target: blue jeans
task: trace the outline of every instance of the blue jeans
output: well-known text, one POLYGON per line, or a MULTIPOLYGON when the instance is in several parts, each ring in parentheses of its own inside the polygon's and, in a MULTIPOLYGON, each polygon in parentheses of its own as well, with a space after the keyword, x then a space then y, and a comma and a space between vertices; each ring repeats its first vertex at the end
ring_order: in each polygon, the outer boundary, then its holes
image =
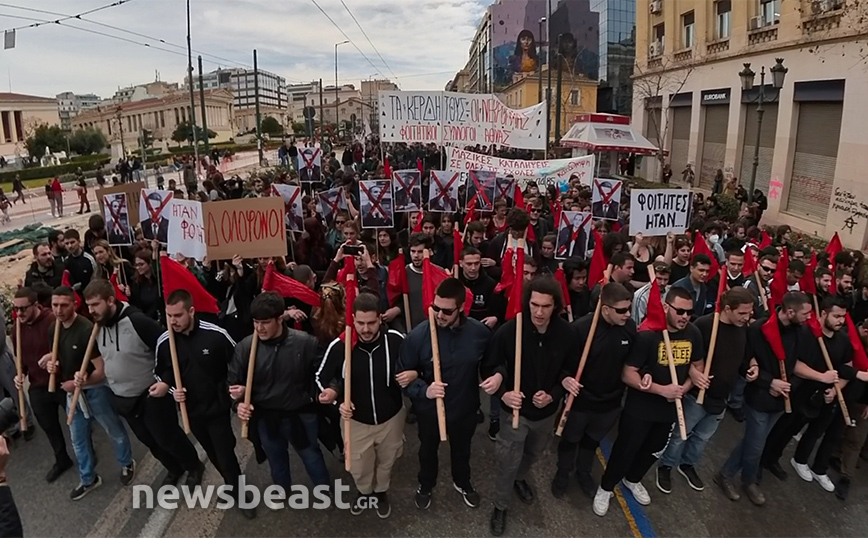
POLYGON ((683 404, 685 423, 688 436, 686 440, 682 440, 677 429, 673 429, 668 445, 660 459, 660 465, 670 467, 682 464, 686 466, 695 466, 699 459, 707 443, 716 431, 724 415, 724 411, 717 415, 707 413, 703 406, 697 403, 696 397, 688 393, 682 400, 683 404))
POLYGON ((731 479, 741 470, 742 481, 743 485, 757 484, 760 477, 760 461, 769 432, 783 412, 767 413, 754 410, 751 406, 745 403, 743 407, 745 414, 745 435, 733 450, 730 456, 721 469, 721 473, 726 477, 731 479))
MULTIPOLYGON (((281 486, 289 493, 292 483, 289 456, 288 450, 292 433, 292 422, 288 417, 279 421, 278 431, 270 434, 265 420, 258 420, 258 432, 260 436, 262 447, 266 455, 274 484, 281 486)), ((318 441, 318 419, 316 413, 300 413, 299 416, 309 443, 308 447, 297 451, 314 486, 325 485, 329 484, 329 476, 318 441)))
POLYGON ((739 376, 736 380, 727 401, 728 407, 732 409, 741 409, 744 404, 744 392, 746 385, 746 381, 744 377, 739 376))
POLYGON ((81 484, 86 485, 92 484, 96 477, 95 468, 94 453, 91 434, 91 426, 95 419, 107 434, 114 448, 116 458, 121 467, 126 467, 132 463, 132 457, 130 441, 126 430, 121 419, 111 406, 110 396, 111 392, 108 386, 103 385, 84 389, 81 396, 85 400, 89 410, 90 418, 85 417, 80 404, 69 427, 72 446, 78 463, 81 484))

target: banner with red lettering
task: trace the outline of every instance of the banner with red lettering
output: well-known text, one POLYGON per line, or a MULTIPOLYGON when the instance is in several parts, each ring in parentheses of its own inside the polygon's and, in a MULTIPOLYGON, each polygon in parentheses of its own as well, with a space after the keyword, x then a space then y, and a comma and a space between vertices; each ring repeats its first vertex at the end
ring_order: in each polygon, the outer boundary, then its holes
POLYGON ((595 161, 594 155, 590 155, 565 159, 531 160, 501 158, 469 151, 454 147, 447 147, 447 172, 454 173, 461 173, 466 177, 471 170, 485 170, 494 171, 498 177, 513 176, 523 188, 528 181, 535 181, 543 192, 548 185, 556 185, 563 192, 567 191, 570 178, 574 176, 578 178, 583 185, 591 186, 594 173, 595 161))
POLYGON ((173 256, 178 254, 201 261, 207 254, 203 221, 202 203, 197 201, 178 199, 172 198, 167 211, 163 211, 163 217, 168 219, 168 253, 173 256))
POLYGON ((380 138, 382 142, 429 143, 463 146, 467 145, 496 146, 540 150, 544 150, 546 143, 546 102, 523 109, 513 109, 506 106, 495 94, 469 94, 439 91, 380 91, 379 96, 380 124, 380 138))
POLYGON ((210 260, 230 260, 235 255, 247 258, 286 256, 287 252, 284 202, 282 197, 268 197, 209 202, 202 205, 207 253, 210 260))

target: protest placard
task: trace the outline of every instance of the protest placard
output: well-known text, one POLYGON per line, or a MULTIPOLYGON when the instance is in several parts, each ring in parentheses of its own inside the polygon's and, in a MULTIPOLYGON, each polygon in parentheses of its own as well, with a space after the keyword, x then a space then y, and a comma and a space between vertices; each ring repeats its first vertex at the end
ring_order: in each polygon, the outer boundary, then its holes
POLYGON ((592 213, 594 218, 609 220, 618 220, 620 215, 620 200, 622 192, 621 187, 621 181, 606 179, 595 178, 593 181, 592 192, 592 213))
POLYGON ((96 190, 96 196, 99 203, 101 212, 104 213, 104 196, 112 194, 121 193, 127 194, 130 224, 134 227, 140 223, 140 214, 139 207, 141 190, 146 188, 145 182, 136 182, 134 183, 126 183, 114 186, 100 188, 96 190))
POLYGON ((392 193, 389 180, 385 179, 359 181, 360 191, 359 201, 362 228, 390 228, 394 226, 393 204, 391 197, 392 193))
POLYGON ((418 169, 394 170, 392 181, 394 192, 393 198, 396 212, 417 212, 421 210, 422 206, 421 173, 418 169))
POLYGON ((337 213, 342 210, 347 212, 347 202, 342 188, 338 187, 323 192, 317 193, 317 200, 320 213, 328 226, 332 226, 337 213))
POLYGON ((168 221, 169 234, 167 251, 171 255, 179 254, 191 258, 202 261, 207 254, 207 249, 203 219, 202 203, 197 201, 178 199, 173 199, 165 213, 168 221))
POLYGON ((429 211, 436 212, 445 212, 454 213, 458 211, 459 207, 458 194, 459 188, 462 184, 459 173, 453 173, 437 170, 431 170, 430 175, 429 198, 428 203, 429 211))
POLYGON ((486 170, 471 170, 468 175, 466 193, 467 209, 471 209, 471 207, 477 211, 489 211, 493 210, 494 198, 497 180, 495 172, 486 170))
POLYGON ((139 214, 139 221, 142 227, 143 237, 149 241, 156 239, 166 245, 168 236, 169 222, 166 216, 169 214, 169 207, 174 197, 174 193, 170 191, 153 189, 143 189, 140 191, 139 214))
POLYGON ((502 200, 500 199, 507 200, 510 204, 514 201, 515 195, 515 191, 517 184, 513 175, 508 175, 504 177, 497 176, 496 180, 495 201, 502 200))
POLYGON ((282 256, 287 255, 286 232, 284 217, 284 207, 282 199, 277 197, 265 197, 261 198, 245 198, 234 200, 209 202, 203 205, 203 218, 208 256, 212 260, 229 260, 235 255, 247 258, 282 256))
POLYGON ((591 227, 593 223, 593 219, 591 213, 584 212, 564 211, 560 213, 560 220, 558 226, 555 257, 558 259, 579 258, 585 258, 589 239, 591 234, 591 227))
POLYGON ((297 185, 281 184, 276 183, 272 185, 273 195, 279 196, 283 199, 285 211, 285 221, 288 230, 295 232, 303 232, 303 217, 301 188, 297 185))
POLYGON ((111 246, 122 246, 131 245, 133 236, 132 227, 130 223, 130 215, 127 201, 129 197, 127 193, 121 192, 102 196, 103 213, 108 237, 108 241, 111 246))
POLYGON ((677 189, 635 189, 631 191, 630 216, 630 235, 641 233, 647 237, 665 235, 670 231, 677 234, 682 233, 688 228, 693 199, 693 193, 687 190, 677 189))
POLYGON ((556 185, 562 193, 567 191, 570 178, 575 175, 583 185, 590 186, 593 178, 595 162, 595 155, 590 155, 565 159, 543 160, 529 160, 501 158, 469 151, 454 147, 447 147, 447 172, 461 172, 465 178, 470 170, 487 170, 495 172, 498 177, 506 177, 510 175, 517 179, 520 185, 524 187, 528 181, 535 181, 543 192, 550 185, 556 185))
POLYGON ((315 147, 298 147, 297 165, 299 173, 299 179, 304 182, 319 182, 321 177, 322 155, 321 148, 315 147))

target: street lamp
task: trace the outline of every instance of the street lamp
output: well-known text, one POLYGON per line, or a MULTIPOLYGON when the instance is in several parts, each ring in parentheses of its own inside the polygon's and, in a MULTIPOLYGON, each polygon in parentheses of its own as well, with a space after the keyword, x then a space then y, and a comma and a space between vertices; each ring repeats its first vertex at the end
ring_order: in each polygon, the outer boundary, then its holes
MULTIPOLYGON (((542 64, 541 59, 538 59, 539 88, 538 93, 538 102, 542 102, 543 98, 543 94, 542 69, 542 64)), ((544 42, 543 37, 543 25, 547 19, 546 17, 541 17, 538 22, 539 22, 539 31, 538 35, 539 41, 539 47, 541 51, 544 42)), ((538 57, 542 55, 539 53, 538 57)))
POLYGON ((336 134, 339 130, 339 110, 338 105, 339 97, 338 74, 338 47, 341 45, 346 44, 350 42, 349 40, 346 40, 335 44, 335 112, 336 134))
MULTIPOLYGON (((757 129, 751 175, 748 192, 748 205, 753 204, 754 196, 755 185, 759 161, 759 150, 762 124, 764 112, 763 104, 766 100, 765 93, 765 67, 763 66, 760 73, 760 85, 758 90, 757 103, 757 129)), ((783 64, 783 58, 776 58, 776 64, 770 70, 772 77, 772 84, 775 89, 780 90, 783 86, 786 74, 788 70, 783 64)), ((743 91, 753 91, 755 74, 750 67, 751 63, 744 63, 744 69, 739 74, 743 91)), ((774 100, 769 99, 770 103, 774 100)))

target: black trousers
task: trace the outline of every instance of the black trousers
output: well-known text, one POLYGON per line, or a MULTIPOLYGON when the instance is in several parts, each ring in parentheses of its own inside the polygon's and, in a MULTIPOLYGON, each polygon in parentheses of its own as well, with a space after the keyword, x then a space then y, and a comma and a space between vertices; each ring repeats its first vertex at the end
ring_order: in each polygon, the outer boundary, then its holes
POLYGON ((55 393, 49 393, 47 387, 36 387, 30 386, 29 393, 31 406, 38 424, 45 432, 54 453, 56 463, 63 464, 72 461, 68 454, 65 440, 59 416, 65 413, 66 392, 59 388, 55 393))
POLYGON ((798 411, 800 406, 793 400, 793 413, 782 415, 770 432, 765 445, 761 459, 761 465, 765 467, 779 462, 784 450, 792 438, 796 434, 807 424, 808 427, 802 435, 798 443, 793 457, 797 463, 807 464, 809 458, 821 437, 825 438, 818 450, 814 460, 814 471, 818 474, 826 474, 828 463, 835 446, 843 434, 843 429, 827 441, 824 436, 834 418, 844 423, 838 410, 837 401, 822 406, 818 416, 809 418, 798 411))
POLYGON ((194 470, 199 464, 197 452, 179 425, 175 402, 169 394, 161 398, 152 398, 145 392, 138 397, 121 397, 113 394, 112 405, 116 412, 126 420, 130 428, 136 436, 166 468, 171 474, 180 475, 185 471, 194 470))
POLYGON ((226 484, 237 488, 239 478, 241 474, 240 466, 234 450, 236 443, 236 439, 231 424, 231 416, 228 411, 220 415, 208 417, 190 417, 190 425, 191 431, 205 451, 210 461, 220 473, 226 484))
POLYGON ((563 434, 557 448, 557 476, 566 477, 575 469, 579 473, 590 474, 596 451, 600 441, 605 437, 615 424, 621 411, 620 406, 611 410, 602 412, 571 411, 564 429, 563 434))
POLYGON ((601 488, 609 492, 613 491, 618 482, 624 479, 630 482, 636 483, 640 481, 657 459, 656 454, 665 449, 672 427, 672 423, 666 422, 653 422, 633 417, 622 412, 618 429, 618 436, 613 446, 611 454, 601 481, 601 488))
MULTIPOLYGON (((447 432, 450 451, 453 482, 461 488, 466 488, 470 486, 470 466, 471 442, 477 425, 476 414, 472 412, 455 421, 447 421, 447 432)), ((439 435, 439 429, 436 414, 425 414, 417 414, 418 433, 420 444, 419 454, 420 470, 418 476, 419 482, 423 489, 431 490, 436 484, 438 473, 438 451, 441 443, 439 435)))

